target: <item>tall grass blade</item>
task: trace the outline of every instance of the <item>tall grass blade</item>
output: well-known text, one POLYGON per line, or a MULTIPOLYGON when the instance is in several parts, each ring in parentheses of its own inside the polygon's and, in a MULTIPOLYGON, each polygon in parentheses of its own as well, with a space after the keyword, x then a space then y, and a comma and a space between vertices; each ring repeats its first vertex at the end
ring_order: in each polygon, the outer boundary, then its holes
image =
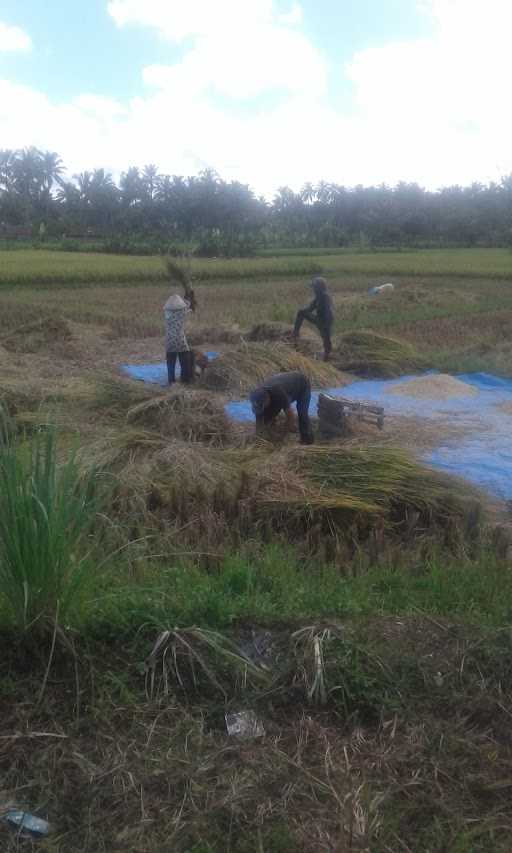
POLYGON ((3 439, 0 445, 0 586, 14 624, 23 632, 34 626, 44 630, 53 624, 58 613, 62 624, 79 615, 85 589, 92 576, 91 557, 91 536, 100 501, 94 473, 83 476, 72 453, 62 465, 58 465, 55 433, 52 429, 35 435, 29 442, 15 439, 4 419, 1 431, 3 439))

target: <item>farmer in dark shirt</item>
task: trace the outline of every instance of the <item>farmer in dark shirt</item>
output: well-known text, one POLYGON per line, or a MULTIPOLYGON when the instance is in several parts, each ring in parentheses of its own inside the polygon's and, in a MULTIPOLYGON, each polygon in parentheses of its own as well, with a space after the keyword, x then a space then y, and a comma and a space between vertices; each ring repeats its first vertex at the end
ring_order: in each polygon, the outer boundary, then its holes
POLYGON ((271 424, 281 411, 285 412, 290 431, 294 431, 295 425, 292 404, 296 403, 301 444, 313 444, 313 436, 309 419, 309 408, 311 397, 311 387, 307 378, 300 372, 279 373, 271 377, 249 395, 253 412, 256 418, 256 428, 258 432, 263 425, 271 424))
POLYGON ((318 277, 312 280, 311 284, 314 294, 314 299, 307 307, 298 311, 296 318, 294 329, 294 339, 298 339, 303 321, 307 320, 311 323, 316 326, 322 338, 324 349, 324 361, 328 361, 332 349, 331 334, 334 316, 332 301, 327 289, 327 285, 324 278, 318 277))

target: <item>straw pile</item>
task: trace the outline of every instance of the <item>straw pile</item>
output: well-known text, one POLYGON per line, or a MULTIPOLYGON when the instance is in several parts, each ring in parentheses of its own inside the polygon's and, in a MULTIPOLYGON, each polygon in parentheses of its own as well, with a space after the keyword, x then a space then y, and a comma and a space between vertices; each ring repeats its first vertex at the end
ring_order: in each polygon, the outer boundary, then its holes
POLYGON ((336 341, 332 358, 333 363, 341 370, 355 373, 364 377, 374 377, 391 378, 415 370, 422 369, 422 360, 411 345, 391 338, 364 331, 359 331, 344 335, 336 341))
POLYGON ((191 442, 203 442, 209 444, 224 445, 232 435, 232 425, 225 413, 223 405, 204 392, 182 389, 146 400, 129 409, 127 416, 128 423, 142 428, 155 430, 161 435, 191 442))
POLYGON ((305 332, 295 341, 293 333, 293 328, 289 325, 277 322, 263 322, 255 325, 251 329, 245 336, 246 340, 252 342, 279 342, 294 346, 300 352, 307 355, 312 356, 318 351, 320 344, 318 337, 314 337, 305 332))
POLYGON ((379 448, 360 450, 320 447, 291 448, 275 452, 265 442, 242 449, 228 448, 163 436, 150 429, 127 427, 122 430, 112 430, 92 446, 81 448, 81 463, 112 474, 116 485, 114 512, 119 519, 125 519, 142 536, 156 526, 172 525, 177 544, 220 556, 251 538, 284 537, 311 552, 331 560, 340 542, 350 550, 360 542, 369 541, 373 530, 388 531, 392 537, 409 536, 414 527, 418 532, 459 529, 464 521, 474 516, 475 500, 471 499, 466 486, 422 467, 400 452, 379 448))
POLYGON ((433 376, 425 376, 410 380, 403 383, 387 389, 387 393, 412 397, 419 399, 444 400, 463 397, 474 396, 478 393, 477 389, 470 385, 461 381, 456 378, 446 374, 440 374, 433 376))
POLYGON ((349 508, 353 502, 354 508, 369 513, 387 514, 395 508, 413 508, 424 514, 441 514, 457 505, 462 510, 468 490, 466 485, 422 466, 402 451, 384 448, 348 449, 316 446, 288 451, 289 467, 301 473, 314 489, 318 490, 317 497, 311 496, 312 505, 349 508))
POLYGON ((207 388, 242 394, 246 393, 268 377, 276 373, 290 371, 302 371, 315 387, 332 387, 344 384, 344 379, 334 366, 313 360, 283 344, 275 344, 271 346, 253 342, 228 351, 212 361, 202 381, 207 388))
POLYGON ((242 337, 242 333, 237 326, 221 326, 192 328, 187 334, 187 341, 193 346, 221 344, 226 344, 237 345, 240 341, 242 337))
POLYGON ((19 326, 1 338, 1 343, 5 349, 12 352, 29 353, 37 352, 42 349, 52 348, 69 342, 72 337, 71 329, 66 321, 59 317, 49 317, 19 326))

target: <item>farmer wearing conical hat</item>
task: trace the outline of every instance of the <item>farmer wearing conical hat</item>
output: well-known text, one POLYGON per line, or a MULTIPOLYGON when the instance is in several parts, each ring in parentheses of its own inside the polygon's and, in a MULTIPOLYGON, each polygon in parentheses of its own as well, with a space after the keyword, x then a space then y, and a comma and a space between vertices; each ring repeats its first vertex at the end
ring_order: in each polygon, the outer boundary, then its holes
POLYGON ((276 374, 265 381, 249 395, 253 413, 255 416, 257 433, 265 425, 271 424, 280 412, 285 413, 290 431, 295 431, 295 421, 291 404, 296 403, 301 444, 313 444, 313 435, 309 418, 309 408, 311 397, 311 387, 309 381, 305 375, 298 371, 276 374))
POLYGON ((175 381, 175 372, 176 362, 179 357, 181 373, 181 382, 190 383, 194 378, 194 368, 192 355, 187 340, 185 332, 186 316, 192 309, 190 302, 177 294, 171 294, 164 306, 164 312, 166 331, 166 354, 168 377, 168 381, 171 386, 175 381))
POLYGON ((297 342, 302 324, 306 320, 313 324, 318 330, 322 338, 324 349, 324 361, 328 361, 332 349, 331 334, 334 317, 332 300, 328 292, 326 280, 320 277, 315 277, 311 282, 311 287, 314 294, 314 298, 310 304, 305 308, 298 311, 296 318, 294 329, 294 337, 297 342))

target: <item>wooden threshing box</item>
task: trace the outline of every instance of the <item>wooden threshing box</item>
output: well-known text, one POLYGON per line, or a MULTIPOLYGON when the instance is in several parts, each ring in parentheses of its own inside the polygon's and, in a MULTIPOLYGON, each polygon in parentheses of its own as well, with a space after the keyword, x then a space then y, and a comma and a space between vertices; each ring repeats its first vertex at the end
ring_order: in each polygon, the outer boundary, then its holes
POLYGON ((324 393, 320 393, 317 408, 320 430, 325 436, 342 436, 350 433, 350 421, 357 420, 372 424, 382 429, 384 425, 384 408, 373 404, 356 401, 340 397, 334 397, 324 393))

